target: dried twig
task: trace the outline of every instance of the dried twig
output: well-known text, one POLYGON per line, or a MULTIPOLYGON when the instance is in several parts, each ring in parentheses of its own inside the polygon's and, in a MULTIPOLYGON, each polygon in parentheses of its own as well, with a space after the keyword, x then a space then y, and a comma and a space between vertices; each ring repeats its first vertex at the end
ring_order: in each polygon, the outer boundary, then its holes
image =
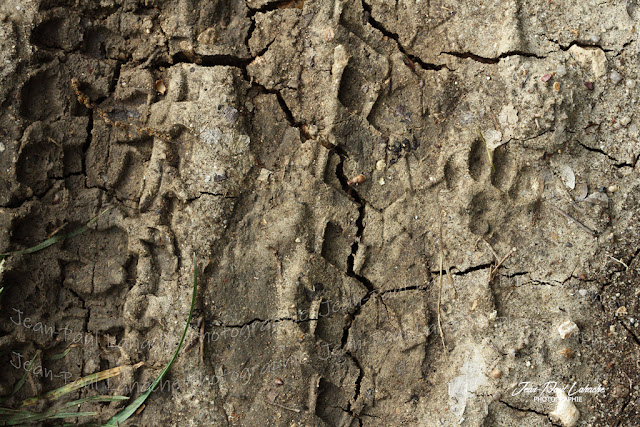
POLYGON ((597 236, 597 233, 593 230, 569 214, 560 209, 551 203, 550 205, 554 210, 562 215, 566 218, 574 222, 581 228, 593 236, 597 236))
POLYGON ((57 228, 47 236, 47 239, 49 239, 51 238, 63 229, 67 224, 67 223, 65 220, 62 225, 57 228))
POLYGON ((443 273, 443 255, 441 250, 440 262, 439 283, 438 291, 437 314, 437 322, 441 341, 444 349, 447 350, 444 339, 444 335, 441 322, 441 318, 440 314, 441 308, 442 281, 443 273))
POLYGON ((204 348, 205 328, 205 322, 203 317, 201 323, 199 332, 200 344, 200 349, 199 347, 200 353, 200 360, 204 365, 204 348))
POLYGON ((509 256, 516 251, 516 248, 514 247, 500 260, 496 266, 492 268, 490 266, 490 270, 489 281, 491 281, 495 276, 495 275, 500 267, 509 256))
POLYGON ((497 254, 489 243, 484 239, 481 240, 487 245, 494 257, 495 257, 496 261, 499 261, 499 258, 497 254))
POLYGON ((280 283, 284 282, 283 281, 282 267, 282 263, 279 257, 278 253, 276 249, 270 246, 268 247, 274 255, 274 256, 276 260, 277 270, 277 276, 280 283))
POLYGON ((300 409, 292 408, 279 404, 274 402, 270 402, 266 400, 265 401, 265 402, 274 406, 291 411, 298 413, 302 412, 301 411, 300 409))
POLYGON ((439 331, 441 342, 446 353, 447 349, 444 338, 444 333, 442 327, 440 311, 441 311, 442 283, 444 258, 443 237, 442 211, 440 208, 440 204, 438 203, 438 209, 439 213, 438 217, 439 221, 439 239, 440 257, 439 280, 438 290, 437 313, 437 323, 439 331))
POLYGON ((617 262, 621 264, 628 270, 629 268, 629 266, 625 263, 619 259, 616 258, 610 255, 608 255, 610 258, 617 262))

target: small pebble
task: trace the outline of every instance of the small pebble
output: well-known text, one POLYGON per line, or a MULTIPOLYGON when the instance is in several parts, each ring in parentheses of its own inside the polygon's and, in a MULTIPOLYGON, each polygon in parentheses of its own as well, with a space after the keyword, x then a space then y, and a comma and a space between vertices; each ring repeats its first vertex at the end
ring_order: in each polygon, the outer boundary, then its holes
POLYGON ((585 81, 584 83, 585 87, 589 90, 593 90, 594 88, 594 84, 593 82, 585 81))
POLYGON ((547 73, 542 76, 541 79, 542 82, 546 82, 550 80, 552 76, 552 74, 551 73, 547 73))
POLYGON ((635 80, 628 79, 630 80, 626 80, 626 85, 627 87, 632 89, 635 88, 636 85, 635 80))
POLYGON ((567 320, 558 327, 558 331, 560 335, 561 339, 565 339, 575 333, 579 330, 578 326, 572 321, 571 320, 567 320))
POLYGON ((596 35, 597 34, 593 34, 589 37, 589 41, 592 43, 597 44, 600 40, 600 36, 596 35))
POLYGON ((568 347, 566 347, 559 351, 558 352, 558 353, 568 359, 571 359, 576 353, 568 347))
POLYGON ((384 160, 378 160, 376 163, 376 168, 379 172, 380 171, 384 170, 385 166, 385 164, 384 160))
POLYGON ((358 175, 354 177, 350 180, 348 182, 349 185, 358 184, 359 184, 365 181, 365 176, 361 174, 358 175))
POLYGON ((618 71, 614 70, 610 73, 610 79, 613 84, 617 84, 618 83, 622 80, 622 76, 618 71))
POLYGON ((566 186, 572 190, 575 188, 576 180, 575 175, 572 169, 568 165, 564 165, 561 170, 560 175, 563 182, 566 186))
POLYGON ((620 123, 622 126, 626 126, 631 122, 631 118, 627 116, 624 117, 620 119, 620 123))
POLYGON ((563 77, 567 74, 567 70, 565 66, 563 65, 561 65, 557 68, 556 73, 559 77, 563 77))
POLYGON ((549 414, 550 419, 554 422, 560 424, 565 427, 574 427, 577 423, 580 416, 580 412, 562 389, 556 387, 555 391, 557 404, 556 409, 549 414))
POLYGON ((572 349, 568 348, 561 349, 563 350, 558 351, 558 353, 568 359, 572 358, 573 357, 575 353, 572 349))
POLYGON ((490 374, 492 378, 497 379, 501 377, 502 373, 502 371, 501 370, 496 368, 497 369, 493 369, 490 374))
POLYGON ((163 80, 159 79, 155 81, 155 88, 158 95, 163 95, 166 93, 167 89, 166 85, 164 84, 163 80))
POLYGON ((588 293, 586 289, 581 289, 577 292, 582 296, 583 296, 583 297, 587 295, 587 293, 588 293))
POLYGON ((559 93, 561 86, 560 82, 555 82, 553 86, 554 90, 559 93))

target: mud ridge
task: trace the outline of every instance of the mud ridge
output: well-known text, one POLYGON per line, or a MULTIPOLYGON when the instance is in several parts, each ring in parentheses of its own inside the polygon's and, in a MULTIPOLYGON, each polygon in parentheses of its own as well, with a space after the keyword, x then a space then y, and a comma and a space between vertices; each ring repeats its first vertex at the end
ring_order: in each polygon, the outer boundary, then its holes
POLYGON ((385 36, 395 41, 396 44, 401 53, 410 61, 418 64, 425 70, 431 70, 438 71, 448 67, 444 64, 434 64, 424 61, 417 56, 409 53, 399 41, 399 35, 388 30, 379 22, 372 17, 372 6, 362 0, 362 5, 367 17, 367 22, 374 28, 381 32, 385 36))

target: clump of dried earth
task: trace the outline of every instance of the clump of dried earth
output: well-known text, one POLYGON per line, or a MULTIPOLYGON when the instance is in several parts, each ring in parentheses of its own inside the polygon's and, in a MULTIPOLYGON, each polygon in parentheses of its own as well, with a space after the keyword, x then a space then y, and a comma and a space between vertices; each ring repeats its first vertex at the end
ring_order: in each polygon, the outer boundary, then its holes
MULTIPOLYGON (((352 0, 216 0, 5 0, 0 6, 0 253, 30 247, 61 230, 74 230, 108 207, 90 231, 36 253, 9 257, 2 273, 0 395, 9 394, 34 354, 36 368, 13 402, 46 392, 88 374, 118 366, 129 367, 118 377, 78 391, 75 397, 102 394, 137 395, 159 372, 174 352, 190 305, 193 252, 201 271, 196 314, 186 337, 191 348, 181 353, 167 380, 129 425, 547 426, 551 425, 638 426, 640 331, 638 284, 640 261, 639 71, 638 8, 636 2, 489 0, 484 2, 352 0), (579 412, 579 419, 557 419, 554 384, 565 388, 579 412), (79 103, 72 78, 91 103, 79 103)), ((99 412, 97 423, 115 414, 127 402, 81 406, 99 412)))

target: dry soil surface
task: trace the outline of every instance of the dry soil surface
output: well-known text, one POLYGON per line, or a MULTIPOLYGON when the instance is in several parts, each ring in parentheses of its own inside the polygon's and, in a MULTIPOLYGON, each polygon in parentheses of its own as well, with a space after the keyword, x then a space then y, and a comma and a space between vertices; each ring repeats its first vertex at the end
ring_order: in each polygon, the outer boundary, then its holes
MULTIPOLYGON (((88 231, 38 252, 8 257, 1 273, 0 348, 0 395, 10 394, 31 357, 37 356, 26 384, 5 406, 56 388, 90 373, 121 366, 122 375, 75 392, 69 399, 100 394, 137 396, 158 374, 174 353, 189 310, 194 252, 200 272, 197 307, 183 349, 162 386, 127 425, 224 426, 640 426, 640 293, 639 38, 637 1, 519 0, 458 1, 450 0, 4 0, 0 5, 0 252, 18 251, 79 227, 107 208, 88 231)), ((86 404, 78 409, 100 413, 88 422, 102 423, 128 403, 86 404)))

